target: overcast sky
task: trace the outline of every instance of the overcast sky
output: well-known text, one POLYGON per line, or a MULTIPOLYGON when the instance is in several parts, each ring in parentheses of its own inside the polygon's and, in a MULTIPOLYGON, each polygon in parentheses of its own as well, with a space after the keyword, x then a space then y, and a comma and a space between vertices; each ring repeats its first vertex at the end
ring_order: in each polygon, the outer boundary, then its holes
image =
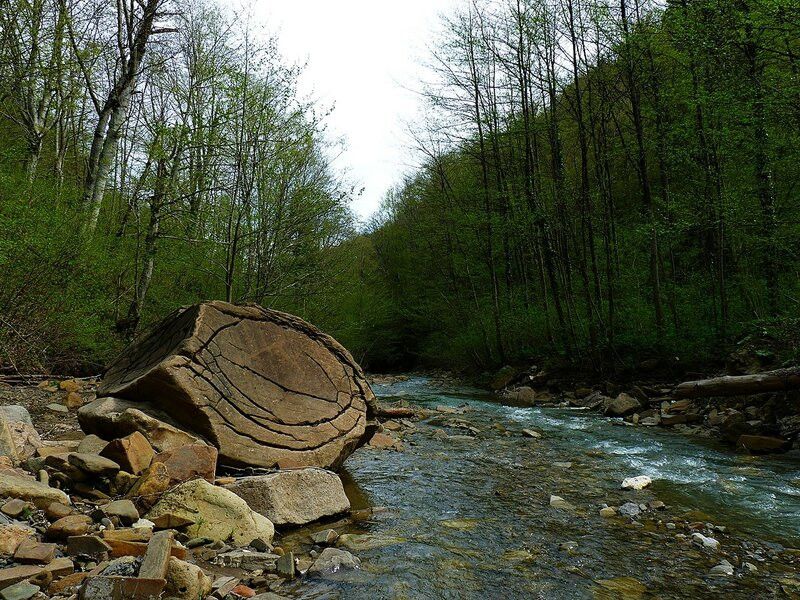
POLYGON ((352 206, 359 216, 364 219, 377 209, 386 191, 401 180, 402 173, 408 170, 413 158, 408 152, 403 123, 419 117, 421 102, 416 94, 406 88, 419 89, 421 65, 439 22, 438 16, 460 0, 254 0, 254 11, 259 21, 263 21, 271 33, 277 34, 282 52, 292 62, 309 62, 302 81, 303 92, 314 91, 314 96, 326 103, 335 103, 335 110, 328 123, 333 134, 346 137, 348 150, 338 160, 338 166, 349 171, 351 179, 365 187, 364 193, 352 206))

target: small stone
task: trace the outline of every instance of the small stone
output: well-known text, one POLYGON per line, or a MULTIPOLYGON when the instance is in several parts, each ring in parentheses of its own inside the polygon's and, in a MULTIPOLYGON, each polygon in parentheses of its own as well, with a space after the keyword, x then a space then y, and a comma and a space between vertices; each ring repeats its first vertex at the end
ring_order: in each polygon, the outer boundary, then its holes
POLYGON ((98 477, 110 477, 115 475, 120 469, 120 465, 109 459, 96 454, 82 453, 70 453, 68 456, 68 462, 88 475, 98 477))
POLYGON ((12 585, 22 581, 28 580, 38 575, 44 571, 42 567, 37 565, 22 565, 8 568, 0 569, 0 589, 5 589, 12 585))
POLYGON ((332 545, 338 539, 339 535, 335 530, 331 529, 326 529, 312 534, 311 538, 314 543, 318 545, 323 546, 332 545))
POLYGON ((348 570, 359 569, 361 565, 361 560, 346 551, 334 548, 325 548, 308 570, 308 575, 323 576, 329 575, 341 570, 348 570))
POLYGON ((46 532, 46 536, 50 539, 63 540, 73 536, 80 536, 86 534, 93 522, 90 517, 83 515, 71 515, 59 519, 50 525, 46 532))
POLYGON ((522 432, 526 437, 535 438, 533 439, 538 439, 542 437, 542 435, 540 432, 530 429, 523 429, 522 432))
POLYGON ((126 499, 111 502, 102 507, 103 512, 110 517, 117 517, 123 525, 131 525, 139 520, 140 516, 138 511, 131 500, 126 499))
POLYGON ((55 403, 51 403, 46 406, 46 408, 54 412, 61 413, 68 413, 68 408, 65 406, 61 404, 55 403))
POLYGON ((617 512, 616 511, 613 507, 603 507, 599 512, 600 516, 606 518, 610 518, 616 516, 617 512))
POLYGON ((27 582, 20 582, 0 591, 0 597, 3 600, 28 600, 38 594, 41 589, 37 586, 27 582))
POLYGON ((231 593, 235 596, 245 598, 252 598, 256 596, 256 592, 251 588, 243 584, 238 584, 232 589, 231 593))
POLYGON ((622 483, 622 489, 627 489, 640 490, 645 488, 652 484, 652 480, 649 476, 643 475, 642 476, 638 476, 624 479, 622 483))
POLYGON ((14 561, 24 564, 48 564, 54 560, 57 548, 56 544, 50 543, 40 543, 32 539, 26 539, 21 542, 14 554, 14 561))
POLYGON ((0 511, 6 515, 13 518, 17 518, 27 511, 29 511, 33 508, 31 504, 20 499, 15 498, 5 503, 0 507, 0 511))
POLYGON ((675 530, 676 528, 676 524, 671 522, 669 522, 665 525, 668 530, 675 530))
POLYGON ((71 536, 68 538, 67 553, 71 556, 86 556, 98 559, 102 559, 102 557, 111 551, 111 547, 99 537, 90 535, 80 535, 78 536, 71 536))
POLYGON ((69 593, 73 591, 81 585, 83 581, 88 575, 88 573, 79 572, 67 575, 58 580, 54 581, 48 588, 48 594, 55 596, 69 593))
POLYGON ((136 431, 120 439, 113 440, 106 445, 100 453, 100 455, 118 464, 121 470, 137 475, 150 466, 155 454, 151 445, 142 433, 136 431))
POLYGON ((221 576, 214 581, 212 585, 212 591, 211 595, 215 598, 221 599, 226 597, 239 583, 239 579, 229 576, 221 576))
POLYGON ((758 572, 758 569, 756 565, 752 563, 748 562, 744 562, 742 566, 750 573, 754 573, 758 572))
POLYGON ((183 599, 192 600, 205 597, 212 590, 212 580, 196 565, 181 560, 170 556, 168 566, 165 591, 167 596, 183 599))
POLYGON ((51 574, 53 578, 62 577, 74 573, 74 563, 69 558, 61 557, 53 560, 48 564, 44 566, 44 569, 51 574))
POLYGON ((77 380, 73 379, 68 380, 64 380, 59 383, 59 387, 62 391, 71 392, 76 392, 83 388, 83 384, 77 380))
POLYGON ((639 515, 641 511, 640 506, 632 502, 628 502, 619 507, 618 512, 623 515, 633 517, 635 517, 639 515))
POLYGON ((276 565, 277 574, 286 579, 294 579, 295 575, 295 560, 293 552, 288 552, 277 560, 276 565))
POLYGON ((170 480, 166 466, 162 463, 154 462, 143 473, 127 494, 128 498, 132 499, 139 508, 144 510, 148 510, 156 504, 164 492, 170 488, 170 480))
POLYGON ((571 554, 575 552, 578 548, 578 543, 574 541, 568 541, 560 544, 559 549, 562 551, 567 552, 571 554))
POLYGON ((730 562, 726 560, 722 560, 719 564, 714 567, 709 571, 709 575, 714 576, 730 576, 734 574, 734 569, 730 562))
POLYGON ((666 507, 665 503, 659 500, 656 500, 649 502, 647 506, 651 510, 664 510, 667 508, 666 507))
POLYGON ((45 514, 50 521, 54 521, 73 514, 74 510, 70 507, 58 502, 53 502, 48 504, 45 510, 45 514))
POLYGON ((255 538, 250 542, 249 546, 257 551, 262 552, 266 552, 272 550, 272 546, 264 540, 260 538, 255 538))
POLYGON ((165 451, 156 455, 154 461, 165 464, 171 481, 172 485, 188 481, 197 478, 202 478, 212 483, 215 479, 218 451, 215 447, 203 444, 191 444, 165 451))
POLYGON ((0 556, 10 556, 14 555, 20 545, 25 541, 31 538, 34 535, 35 531, 26 525, 18 524, 6 524, 0 526, 0 556))
POLYGON ((695 542, 699 543, 704 547, 713 550, 718 550, 720 545, 719 541, 713 538, 704 535, 698 532, 692 533, 692 538, 695 542))
POLYGON ((108 442, 93 434, 89 434, 82 439, 78 445, 76 452, 81 453, 98 454, 107 446, 108 442))
POLYGON ((84 404, 84 399, 79 393, 75 392, 69 392, 64 400, 64 404, 67 409, 74 409, 78 408, 84 404))
POLYGON ((167 529, 179 529, 194 524, 196 520, 170 513, 165 513, 165 514, 152 518, 151 521, 154 525, 154 528, 158 530, 167 529))
POLYGON ((549 505, 552 507, 561 510, 571 510, 575 507, 560 496, 552 495, 550 496, 549 505))

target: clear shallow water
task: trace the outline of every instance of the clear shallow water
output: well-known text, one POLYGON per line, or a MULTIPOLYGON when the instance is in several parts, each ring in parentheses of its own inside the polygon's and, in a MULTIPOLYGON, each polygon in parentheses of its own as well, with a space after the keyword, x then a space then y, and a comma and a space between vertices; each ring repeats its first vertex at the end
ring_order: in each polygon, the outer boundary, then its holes
POLYGON ((753 458, 663 429, 624 427, 593 413, 562 409, 522 408, 499 404, 478 390, 439 387, 421 377, 404 382, 373 387, 382 402, 404 399, 424 408, 468 406, 462 415, 434 415, 405 433, 405 452, 358 450, 344 465, 353 481, 355 501, 381 508, 367 521, 348 526, 350 550, 364 561, 362 571, 336 574, 335 580, 298 587, 306 598, 610 598, 781 597, 776 580, 795 576, 792 565, 761 565, 757 575, 720 580, 705 576, 720 558, 684 542, 655 521, 710 521, 729 530, 716 536, 725 550, 743 556, 740 541, 762 540, 800 548, 800 462, 797 454, 778 457, 753 458), (658 499, 670 506, 666 512, 650 512, 638 527, 623 518, 603 519, 597 514, 603 502, 616 507, 627 501, 642 503, 658 499), (625 476, 651 475, 655 485, 638 493, 618 489, 625 476), (441 427, 451 436, 467 433, 457 423, 479 429, 475 439, 444 438, 435 431, 441 427), (552 493, 574 504, 574 510, 559 511, 548 505, 552 493), (626 577, 639 581, 624 595, 613 591, 626 577), (539 430, 542 440, 522 437, 522 428, 539 430), (560 547, 565 541, 578 543, 571 553, 560 547))

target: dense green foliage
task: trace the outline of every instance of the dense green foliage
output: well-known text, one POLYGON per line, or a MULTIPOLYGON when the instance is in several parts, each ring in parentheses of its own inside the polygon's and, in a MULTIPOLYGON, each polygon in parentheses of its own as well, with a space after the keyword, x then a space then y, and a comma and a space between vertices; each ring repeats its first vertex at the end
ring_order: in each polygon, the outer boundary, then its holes
POLYGON ((478 0, 447 17, 431 56, 425 91, 431 109, 414 133, 421 164, 391 195, 365 232, 358 233, 347 205, 354 191, 331 166, 323 110, 296 94, 298 68, 284 64, 273 40, 252 32, 247 20, 196 0, 144 0, 131 5, 94 0, 0 0, 0 368, 7 371, 96 369, 137 332, 178 305, 213 298, 255 302, 293 312, 328 330, 375 370, 425 365, 487 368, 518 360, 565 360, 594 370, 655 357, 678 357, 682 363, 713 360, 746 331, 775 332, 793 346, 800 300, 800 149, 800 9, 792 0, 478 0))
POLYGON ((207 299, 226 299, 282 307, 326 326, 333 321, 327 297, 336 291, 335 279, 349 267, 349 258, 337 247, 354 234, 354 222, 348 206, 353 190, 331 167, 324 129, 327 110, 300 97, 295 90, 300 70, 282 61, 274 41, 253 31, 241 15, 229 15, 200 1, 154 0, 134 4, 87 0, 8 0, 0 3, 0 199, 0 368, 25 372, 44 368, 69 371, 84 366, 93 373, 140 329, 181 305, 207 299), (135 41, 147 33, 147 43, 138 47, 135 41), (148 26, 149 9, 157 11, 148 26))
POLYGON ((800 178, 800 9, 789 0, 674 0, 668 3, 627 0, 486 0, 450 17, 432 60, 434 78, 428 89, 433 113, 427 127, 416 134, 425 164, 387 201, 382 219, 371 235, 383 284, 391 298, 389 329, 378 328, 389 343, 373 359, 384 363, 412 358, 449 366, 485 365, 559 356, 592 368, 635 363, 648 357, 676 357, 685 362, 708 362, 720 356, 739 335, 761 328, 792 329, 800 298, 800 214, 798 182, 800 178))

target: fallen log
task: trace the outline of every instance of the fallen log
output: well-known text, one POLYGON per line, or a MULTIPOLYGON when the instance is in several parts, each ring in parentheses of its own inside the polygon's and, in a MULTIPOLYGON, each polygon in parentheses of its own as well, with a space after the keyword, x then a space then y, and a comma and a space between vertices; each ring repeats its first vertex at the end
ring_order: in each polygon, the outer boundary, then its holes
POLYGON ((694 381, 683 382, 676 387, 672 395, 674 399, 745 395, 800 389, 800 366, 750 375, 738 376, 726 376, 694 381))

